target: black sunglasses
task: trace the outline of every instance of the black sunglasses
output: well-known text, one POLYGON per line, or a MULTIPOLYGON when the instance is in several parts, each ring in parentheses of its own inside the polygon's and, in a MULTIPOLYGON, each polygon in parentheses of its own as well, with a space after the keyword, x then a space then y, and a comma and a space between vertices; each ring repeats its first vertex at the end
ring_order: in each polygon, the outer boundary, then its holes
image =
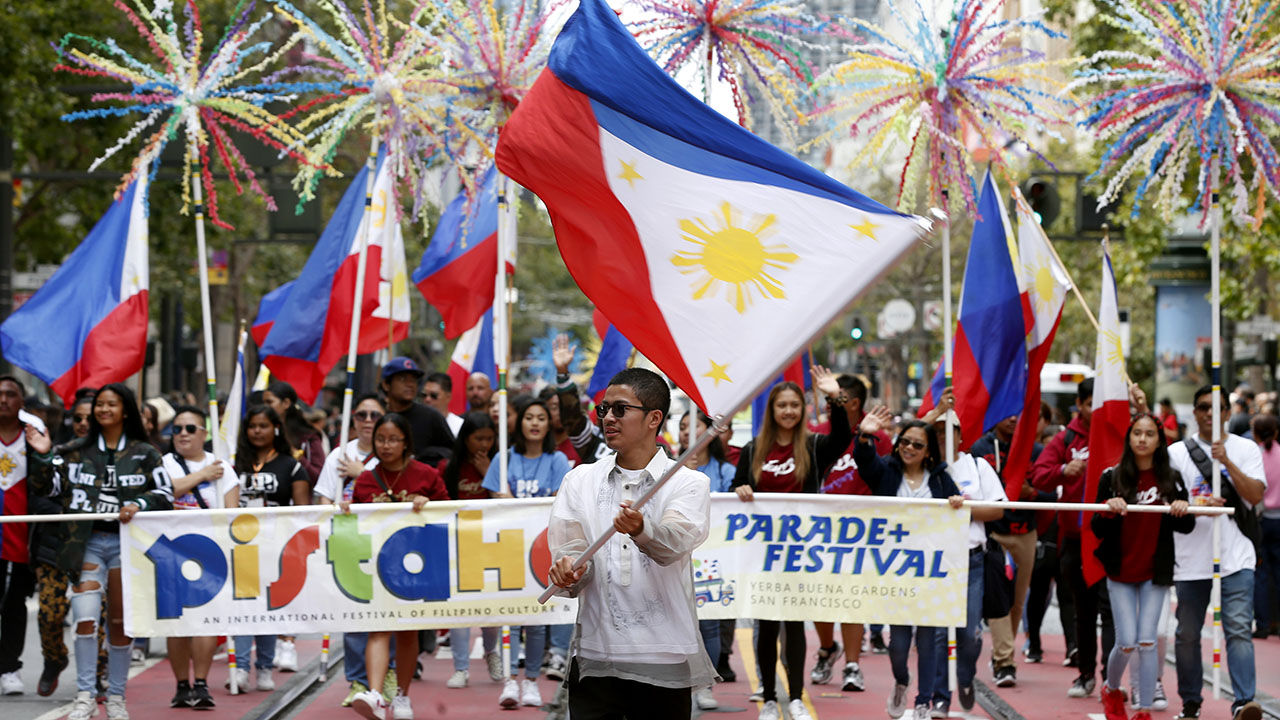
POLYGON ((173 434, 177 435, 185 433, 193 435, 204 428, 201 426, 193 424, 187 424, 183 425, 173 425, 173 434))
POLYGON ((1194 406, 1194 410, 1198 412, 1203 412, 1207 413, 1212 411, 1212 403, 1200 403, 1194 406))
POLYGON ((628 409, 636 409, 645 412, 657 409, 646 406, 633 405, 619 401, 612 403, 601 403, 595 406, 595 412, 598 419, 603 420, 611 410, 615 418, 621 419, 625 416, 628 409))
POLYGON ((376 411, 358 411, 353 414, 355 418, 362 421, 378 421, 384 414, 376 411))
POLYGON ((903 439, 899 441, 899 447, 905 446, 909 446, 917 450, 923 450, 927 448, 927 444, 923 442, 913 440, 903 439))
POLYGON ((433 391, 427 391, 422 393, 423 397, 434 400, 440 398, 440 393, 433 391))

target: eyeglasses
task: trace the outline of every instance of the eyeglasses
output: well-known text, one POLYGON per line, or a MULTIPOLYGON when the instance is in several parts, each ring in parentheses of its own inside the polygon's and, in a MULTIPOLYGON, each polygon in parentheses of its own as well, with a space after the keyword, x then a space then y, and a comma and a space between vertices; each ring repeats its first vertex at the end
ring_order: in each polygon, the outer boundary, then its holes
POLYGON ((204 429, 203 427, 193 424, 187 424, 183 425, 173 425, 173 435, 179 435, 184 433, 194 435, 199 431, 204 429))
POLYGON ((927 448, 927 444, 923 442, 912 440, 904 439, 899 441, 899 447, 908 446, 917 450, 923 450, 927 448))
POLYGON ((433 400, 439 399, 441 393, 432 391, 426 391, 421 394, 425 398, 433 400))
POLYGON ((405 444, 405 439, 402 437, 375 437, 373 442, 377 445, 392 446, 405 444))
POLYGON ((90 415, 83 415, 77 414, 73 416, 73 423, 87 423, 90 419, 90 415))
POLYGON ((384 414, 376 411, 358 411, 354 413, 354 417, 358 420, 365 421, 378 421, 384 414))
POLYGON ((1212 408, 1212 403, 1200 403, 1194 406, 1194 410, 1197 412, 1202 412, 1204 413, 1211 412, 1212 408))
POLYGON ((611 410, 615 418, 621 419, 626 416, 627 409, 636 409, 645 412, 656 409, 647 406, 633 405, 618 401, 613 403, 601 403, 596 406, 595 411, 597 418, 603 420, 611 410))

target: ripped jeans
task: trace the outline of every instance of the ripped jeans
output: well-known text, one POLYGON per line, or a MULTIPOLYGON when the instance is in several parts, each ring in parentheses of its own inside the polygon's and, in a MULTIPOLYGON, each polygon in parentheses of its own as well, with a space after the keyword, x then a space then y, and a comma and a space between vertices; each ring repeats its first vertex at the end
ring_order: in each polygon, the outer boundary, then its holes
MULTIPOLYGON (((108 585, 109 570, 121 568, 119 534, 95 531, 86 542, 82 565, 94 567, 80 571, 79 586, 97 585, 81 592, 71 591, 71 611, 74 627, 74 647, 78 692, 95 692, 98 648, 98 625, 101 618, 108 585), (92 623, 90 632, 82 635, 79 628, 82 623, 92 623)), ((118 647, 110 644, 110 633, 108 633, 108 695, 124 696, 130 664, 131 641, 118 647)))
POLYGON ((1148 709, 1152 706, 1155 686, 1162 660, 1156 652, 1160 617, 1168 595, 1169 587, 1156 585, 1150 580, 1139 583, 1116 582, 1108 578, 1107 583, 1115 629, 1115 641, 1107 666, 1107 687, 1114 689, 1120 688, 1126 666, 1135 650, 1137 654, 1136 669, 1132 676, 1137 679, 1137 708, 1148 709))

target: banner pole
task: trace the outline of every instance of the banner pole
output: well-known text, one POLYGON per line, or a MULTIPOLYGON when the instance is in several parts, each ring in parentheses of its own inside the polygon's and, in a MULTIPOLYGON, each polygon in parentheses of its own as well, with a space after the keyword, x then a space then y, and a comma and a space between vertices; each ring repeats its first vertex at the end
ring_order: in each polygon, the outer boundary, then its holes
MULTIPOLYGON (((1212 441, 1215 445, 1222 439, 1221 404, 1221 309, 1220 286, 1220 250, 1221 212, 1216 189, 1212 192, 1210 210, 1211 242, 1211 298, 1212 308, 1211 331, 1212 441)), ((1222 642, 1221 603, 1221 575, 1222 517, 1218 516, 1213 519, 1212 543, 1213 559, 1213 570, 1211 592, 1213 612, 1213 650, 1212 661, 1213 697, 1218 700, 1221 696, 1221 664, 1222 642)), ((1215 456, 1211 468, 1213 496, 1221 497, 1222 464, 1215 456)))
POLYGON ((361 225, 359 234, 357 271, 353 299, 347 358, 346 377, 340 428, 340 439, 339 448, 344 448, 348 441, 354 391, 355 375, 362 314, 362 303, 367 267, 368 240, 372 222, 372 198, 377 170, 377 156, 380 143, 380 134, 374 131, 371 138, 369 152, 366 162, 366 191, 361 225))
POLYGON ((510 182, 505 174, 499 173, 496 179, 498 223, 498 245, 493 312, 493 329, 498 381, 496 393, 499 412, 498 429, 498 456, 500 480, 499 485, 505 493, 512 494, 509 486, 507 449, 509 444, 507 417, 508 401, 507 389, 509 357, 508 312, 505 272, 505 258, 510 239, 509 214, 510 210, 508 192, 510 182))
MULTIPOLYGON (((951 256, 951 228, 949 214, 935 210, 935 214, 942 223, 941 238, 943 259, 942 268, 943 301, 942 305, 944 338, 944 388, 951 388, 953 371, 953 352, 951 256)), ((956 655, 957 635, 955 626, 948 626, 946 632, 948 675, 948 687, 954 693, 957 689, 957 659, 956 655)), ((953 423, 944 416, 946 462, 949 467, 955 463, 953 423)), ((944 204, 947 199, 947 193, 944 189, 943 196, 944 204)), ((935 398, 935 403, 939 403, 941 398, 935 398)))
POLYGON ((208 413, 209 437, 217 438, 219 429, 219 416, 216 389, 216 372, 213 336, 204 214, 202 180, 198 158, 199 123, 192 111, 186 118, 190 166, 190 173, 194 205, 199 283, 201 307, 208 413))

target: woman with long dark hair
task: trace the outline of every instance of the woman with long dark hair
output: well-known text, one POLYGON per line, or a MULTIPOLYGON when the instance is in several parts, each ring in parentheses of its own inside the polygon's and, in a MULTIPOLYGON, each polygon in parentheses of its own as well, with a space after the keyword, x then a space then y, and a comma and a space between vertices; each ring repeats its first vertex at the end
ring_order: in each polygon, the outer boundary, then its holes
POLYGON ((1187 514, 1189 495, 1180 475, 1171 469, 1163 425, 1155 415, 1140 412, 1130 424, 1119 464, 1102 472, 1096 502, 1107 504, 1111 511, 1093 514, 1092 529, 1101 542, 1094 553, 1105 569, 1116 639, 1108 660, 1102 698, 1106 720, 1127 720, 1125 697, 1120 685, 1131 655, 1137 651, 1135 720, 1149 720, 1159 671, 1163 662, 1156 652, 1159 621, 1173 578, 1175 552, 1173 532, 1190 533, 1195 529, 1195 517, 1187 514), (1129 505, 1165 505, 1171 505, 1168 514, 1126 512, 1129 505))
MULTIPOLYGON (((759 434, 742 449, 732 486, 743 502, 753 501, 755 492, 818 493, 820 474, 844 452, 852 438, 843 404, 849 399, 842 392, 833 373, 818 365, 812 372, 814 386, 828 398, 831 434, 810 433, 806 425, 806 400, 803 388, 792 382, 778 383, 769 393, 766 413, 759 434)), ((802 698, 805 677, 804 664, 807 651, 803 622, 759 620, 758 625, 757 647, 764 704, 759 716, 763 720, 779 720, 781 711, 776 694, 776 673, 779 633, 785 632, 786 669, 791 696, 788 708, 790 716, 797 720, 809 720, 810 716, 802 698)))
POLYGON ((294 449, 294 457, 300 462, 313 486, 317 482, 326 457, 322 435, 305 417, 295 389, 287 382, 277 380, 270 383, 262 396, 263 403, 270 407, 282 418, 287 432, 284 436, 294 449))
POLYGON ((107 716, 109 720, 128 720, 124 696, 130 662, 131 639, 124 634, 119 523, 128 523, 137 512, 170 509, 173 501, 172 486, 159 452, 149 444, 134 393, 120 382, 105 385, 95 394, 89 433, 52 455, 48 436, 29 431, 27 437, 36 482, 29 489, 34 494, 60 496, 65 514, 114 512, 119 520, 60 524, 58 567, 72 578, 71 608, 75 625, 75 659, 77 674, 77 695, 69 719, 87 720, 97 714, 95 691, 97 660, 97 631, 105 594, 109 618, 108 681, 107 716))
MULTIPOLYGON (((864 480, 875 495, 905 498, 947 498, 953 508, 962 507, 964 498, 948 473, 934 426, 918 419, 904 423, 890 455, 882 458, 875 451, 875 434, 892 426, 893 417, 886 407, 882 406, 865 415, 860 425, 854 449, 854 459, 864 480)), ((947 661, 937 653, 937 635, 942 628, 891 625, 889 651, 895 686, 886 706, 890 718, 901 718, 906 712, 910 678, 908 658, 913 638, 916 644, 918 689, 914 707, 914 719, 929 718, 938 672, 937 663, 947 661)))
MULTIPOLYGON (((249 407, 241 426, 236 458, 236 468, 241 484, 240 507, 271 507, 311 504, 311 483, 302 467, 294 457, 283 422, 278 414, 265 404, 249 407)), ((273 691, 275 687, 272 671, 276 666, 276 635, 247 636, 234 636, 236 656, 235 676, 237 692, 248 691, 250 645, 257 644, 255 666, 257 671, 256 688, 261 691, 273 691)))
MULTIPOLYGON (((431 500, 449 500, 444 485, 435 469, 415 459, 412 430, 408 421, 398 413, 388 413, 378 420, 374 428, 374 450, 379 462, 374 468, 365 471, 357 478, 353 499, 354 503, 411 502, 415 512, 419 511, 431 500)), ((408 695, 409 686, 412 681, 419 651, 418 630, 395 631, 397 691, 391 702, 393 717, 412 718, 412 709, 408 695)), ((389 669, 392 631, 369 632, 365 654, 365 661, 371 688, 382 688, 389 669)), ((351 706, 364 717, 382 719, 386 714, 386 700, 379 690, 367 690, 353 697, 351 706)), ((344 512, 350 512, 350 503, 344 500, 338 503, 344 512)))
MULTIPOLYGON (((492 497, 503 498, 552 497, 558 492, 564 477, 571 469, 567 457, 556 449, 549 410, 543 400, 531 399, 518 407, 512 447, 508 449, 508 475, 506 488, 502 484, 498 462, 491 462, 482 485, 492 497)), ((537 680, 542 670, 544 652, 549 641, 549 625, 527 625, 510 629, 511 651, 510 674, 500 694, 499 702, 502 707, 513 708, 519 705, 538 707, 543 703, 537 680), (520 634, 524 631, 525 663, 525 679, 518 683, 518 656, 521 645, 520 634)))

